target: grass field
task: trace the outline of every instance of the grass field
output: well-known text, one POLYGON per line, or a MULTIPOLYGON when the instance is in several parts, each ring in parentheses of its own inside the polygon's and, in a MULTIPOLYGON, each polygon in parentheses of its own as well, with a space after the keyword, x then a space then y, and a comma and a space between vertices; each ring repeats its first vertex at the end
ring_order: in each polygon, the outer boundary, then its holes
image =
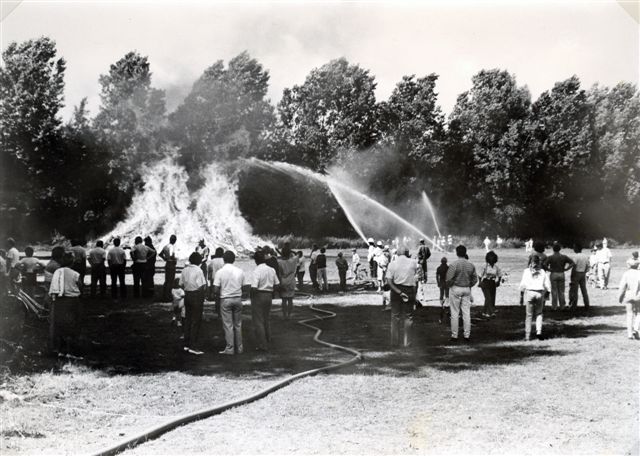
MULTIPOLYGON (((438 323, 439 309, 434 301, 417 312, 413 347, 393 351, 388 344, 389 313, 380 311, 381 297, 373 292, 329 293, 296 300, 295 320, 310 316, 309 302, 337 311, 338 318, 321 323, 324 339, 363 350, 366 358, 357 365, 335 373, 303 379, 259 401, 172 431, 127 453, 136 454, 283 454, 371 453, 450 454, 639 454, 638 435, 640 342, 626 340, 624 309, 616 302, 617 285, 631 250, 615 249, 610 290, 591 290, 592 308, 588 311, 545 313, 545 341, 523 341, 524 310, 518 304, 517 283, 527 257, 523 250, 499 250, 500 264, 510 275, 510 281, 498 289, 498 318, 488 320, 480 318, 482 299, 480 288, 474 288, 472 344, 449 345, 448 325, 438 323)), ((174 416, 246 395, 291 374, 346 357, 312 343, 310 331, 280 317, 278 305, 272 312, 274 346, 268 354, 254 354, 249 311, 245 309, 246 354, 231 358, 216 354, 223 345, 222 329, 208 304, 201 336, 205 356, 195 358, 184 354, 166 304, 132 300, 115 306, 110 300, 89 301, 85 353, 82 360, 59 360, 42 354, 47 324, 5 308, 0 322, 4 341, 0 349, 4 369, 0 386, 1 454, 87 454, 174 416), (18 350, 8 342, 19 342, 18 350)), ((485 253, 472 249, 470 259, 480 266, 485 253)), ((433 277, 429 277, 428 298, 437 298, 433 277)), ((440 254, 430 261, 432 275, 440 254)), ((246 260, 241 267, 251 269, 251 263, 246 260)))

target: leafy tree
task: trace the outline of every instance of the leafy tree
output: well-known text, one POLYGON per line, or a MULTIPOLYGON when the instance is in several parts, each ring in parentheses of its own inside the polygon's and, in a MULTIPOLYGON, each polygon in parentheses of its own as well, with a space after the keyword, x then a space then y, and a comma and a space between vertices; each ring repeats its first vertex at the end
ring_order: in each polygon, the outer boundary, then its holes
POLYGON ((191 91, 184 101, 170 117, 170 126, 173 139, 179 144, 182 163, 190 170, 196 169, 204 163, 229 160, 259 154, 269 130, 274 121, 273 107, 266 98, 268 88, 269 74, 258 61, 250 57, 248 53, 244 52, 229 61, 226 69, 222 61, 218 61, 205 70, 204 74, 195 82, 191 91))
POLYGON ((548 234, 563 233, 567 235, 578 234, 587 228, 583 215, 584 210, 601 196, 601 168, 598 164, 597 156, 593 153, 594 143, 593 110, 585 91, 581 89, 579 79, 574 76, 564 81, 556 83, 551 91, 543 92, 533 105, 531 118, 533 139, 532 151, 535 162, 531 163, 532 172, 529 176, 530 185, 527 192, 538 194, 534 207, 534 211, 548 234))
POLYGON ((614 235, 622 238, 639 240, 635 224, 629 222, 635 219, 640 209, 640 95, 635 85, 628 83, 620 83, 612 88, 595 86, 588 93, 589 102, 594 106, 594 118, 596 139, 593 176, 602 175, 600 204, 598 204, 596 216, 602 226, 600 234, 616 230, 614 235), (602 223, 603 218, 606 222, 602 223))
POLYGON ((40 207, 48 191, 46 183, 52 150, 57 147, 61 122, 58 114, 63 102, 65 60, 57 55, 55 42, 48 38, 44 37, 19 43, 11 42, 2 55, 4 64, 0 68, 0 170, 0 212, 5 230, 23 230, 26 225, 35 225, 29 216, 40 207))
MULTIPOLYGON (((524 156, 511 145, 519 143, 519 136, 523 130, 518 124, 527 118, 530 108, 530 95, 527 87, 518 87, 514 76, 507 72, 493 69, 481 71, 472 78, 472 88, 459 96, 450 118, 450 124, 455 126, 456 135, 449 138, 456 143, 450 143, 447 148, 448 152, 464 151, 470 148, 473 152, 473 160, 469 162, 456 161, 453 166, 458 168, 468 179, 463 188, 453 189, 455 195, 462 191, 475 200, 475 213, 484 223, 483 230, 496 229, 489 226, 494 220, 501 224, 501 231, 515 232, 517 217, 525 211, 520 202, 523 195, 522 171, 524 156)), ((456 158, 445 156, 445 162, 456 158)))
POLYGON ((147 58, 136 52, 130 52, 110 66, 109 73, 100 76, 99 80, 101 87, 101 106, 93 124, 100 135, 115 151, 115 159, 123 166, 134 169, 142 163, 157 158, 156 153, 163 141, 162 129, 165 122, 165 106, 164 91, 152 87, 150 65, 147 58))
POLYGON ((282 99, 278 105, 280 124, 279 134, 288 149, 285 155, 288 161, 303 164, 317 170, 323 170, 328 167, 341 149, 364 149, 374 145, 378 137, 376 125, 378 114, 374 91, 376 84, 373 76, 357 65, 350 65, 345 58, 339 58, 311 71, 303 85, 284 90, 282 99))

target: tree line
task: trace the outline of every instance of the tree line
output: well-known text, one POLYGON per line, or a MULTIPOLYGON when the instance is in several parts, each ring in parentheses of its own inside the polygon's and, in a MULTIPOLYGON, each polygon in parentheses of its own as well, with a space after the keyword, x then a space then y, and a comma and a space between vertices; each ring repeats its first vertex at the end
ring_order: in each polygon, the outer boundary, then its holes
MULTIPOLYGON (((65 236, 98 235, 108 230, 123 217, 134 192, 143 187, 145 170, 161 157, 172 155, 188 171, 192 188, 202 185, 201 169, 212 161, 235 163, 240 158, 254 157, 291 162, 323 173, 335 165, 347 169, 375 195, 381 195, 388 204, 401 204, 425 189, 442 216, 441 224, 455 234, 484 234, 523 237, 552 237, 565 240, 606 235, 621 240, 640 241, 637 223, 640 206, 640 96, 636 85, 624 81, 611 88, 598 85, 585 89, 576 75, 560 81, 533 101, 527 86, 519 85, 512 73, 496 69, 482 70, 473 76, 471 88, 459 95, 450 116, 445 116, 438 103, 437 74, 403 76, 387 100, 375 100, 376 79, 369 71, 341 57, 311 71, 303 83, 284 90, 281 100, 274 106, 267 97, 269 72, 245 51, 226 63, 220 60, 208 67, 193 85, 189 94, 173 112, 167 113, 164 91, 153 87, 149 59, 137 52, 129 52, 99 76, 101 104, 97 113, 91 118, 84 100, 75 108, 70 120, 63 122, 65 62, 51 39, 44 37, 6 46, 0 71, 1 171, 0 230, 42 240, 55 230, 65 236)), ((243 212, 257 233, 348 236, 354 233, 328 191, 247 168, 240 172, 239 198, 243 212)))

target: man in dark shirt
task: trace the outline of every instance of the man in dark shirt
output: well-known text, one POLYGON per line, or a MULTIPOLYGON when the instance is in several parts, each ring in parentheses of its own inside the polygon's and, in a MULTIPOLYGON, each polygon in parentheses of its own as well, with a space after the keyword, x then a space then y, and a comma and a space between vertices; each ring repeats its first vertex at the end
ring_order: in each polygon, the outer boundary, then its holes
POLYGON ((421 238, 418 253, 418 263, 422 270, 422 282, 425 283, 427 282, 427 261, 431 255, 430 249, 425 245, 425 240, 421 238))
POLYGON ((447 263, 447 257, 442 257, 440 266, 436 270, 436 279, 437 285, 440 291, 441 314, 440 315, 439 323, 443 323, 442 322, 444 318, 445 308, 445 302, 449 297, 449 289, 446 283, 446 278, 449 267, 447 263))
POLYGON ((546 270, 550 272, 550 276, 552 300, 552 310, 556 310, 559 302, 560 309, 564 309, 565 305, 565 298, 564 294, 565 288, 565 272, 571 269, 574 265, 574 261, 566 255, 560 253, 561 247, 560 243, 555 243, 553 246, 554 253, 545 259, 544 264, 546 270))
POLYGON ((326 256, 325 254, 326 250, 324 247, 320 249, 320 254, 316 257, 317 275, 318 281, 322 291, 328 291, 328 285, 326 269, 326 256))

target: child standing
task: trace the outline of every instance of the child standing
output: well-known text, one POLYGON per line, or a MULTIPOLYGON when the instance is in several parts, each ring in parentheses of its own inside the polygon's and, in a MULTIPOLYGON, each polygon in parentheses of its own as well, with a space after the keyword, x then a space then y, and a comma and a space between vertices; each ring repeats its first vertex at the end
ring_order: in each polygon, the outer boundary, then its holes
POLYGON ((382 311, 392 310, 389 307, 387 310, 387 304, 391 303, 390 302, 390 293, 391 289, 388 283, 385 283, 382 288, 382 311))
POLYGON ((174 324, 178 327, 182 327, 182 322, 185 317, 185 311, 184 302, 185 292, 180 286, 179 282, 179 278, 175 278, 172 290, 173 313, 172 324, 174 324))
POLYGON ((447 257, 442 257, 440 266, 436 270, 436 279, 437 285, 440 291, 440 296, 441 310, 439 322, 441 324, 444 320, 445 308, 445 304, 449 297, 449 289, 446 284, 446 276, 449 268, 447 262, 447 257))

